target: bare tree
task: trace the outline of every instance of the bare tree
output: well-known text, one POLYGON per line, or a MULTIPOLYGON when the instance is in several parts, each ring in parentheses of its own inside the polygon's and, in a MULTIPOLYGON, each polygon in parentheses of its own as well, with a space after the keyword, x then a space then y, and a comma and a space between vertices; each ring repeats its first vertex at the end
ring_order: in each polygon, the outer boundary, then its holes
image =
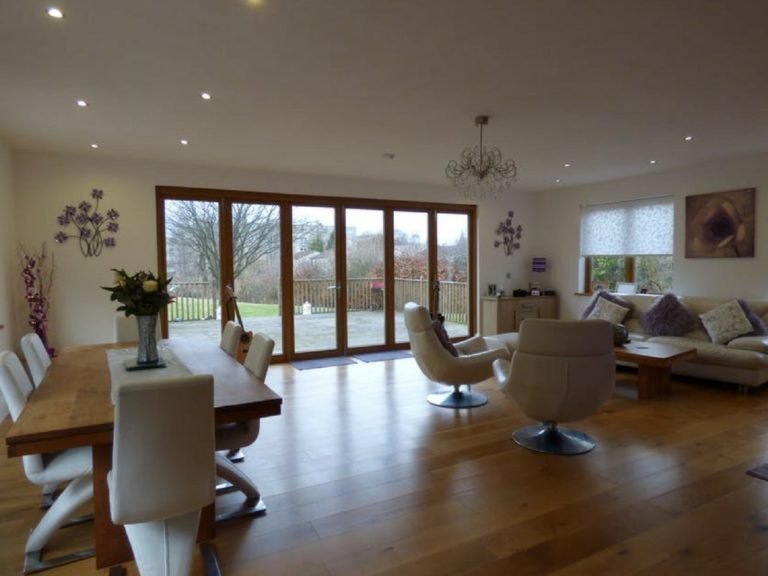
MULTIPOLYGON (((215 202, 181 200, 166 202, 166 226, 169 243, 184 248, 198 256, 198 272, 215 285, 220 285, 221 280, 219 234, 219 204, 215 202)), ((234 279, 238 278, 252 265, 262 258, 278 251, 280 244, 280 210, 278 205, 233 203, 232 210, 234 279)), ((294 223, 294 244, 301 246, 310 238, 317 236, 324 228, 319 222, 301 220, 294 223)))
MULTIPOLYGON (((169 242, 189 249, 197 255, 199 273, 210 276, 209 280, 216 285, 220 285, 221 280, 219 234, 219 203, 199 201, 172 201, 167 203, 166 224, 169 242)), ((234 203, 232 207, 234 277, 239 277, 244 270, 264 256, 279 250, 279 207, 275 205, 249 204, 234 203)))

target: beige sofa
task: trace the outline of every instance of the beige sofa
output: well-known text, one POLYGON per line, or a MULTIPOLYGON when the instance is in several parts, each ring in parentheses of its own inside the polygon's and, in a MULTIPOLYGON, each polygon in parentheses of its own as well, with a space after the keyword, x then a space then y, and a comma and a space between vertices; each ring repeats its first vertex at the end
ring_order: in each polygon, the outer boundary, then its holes
MULTIPOLYGON (((714 380, 734 383, 745 386, 756 387, 768 382, 768 336, 749 336, 739 337, 725 344, 714 344, 710 339, 702 324, 698 321, 695 329, 680 336, 649 336, 643 332, 640 318, 661 295, 622 294, 617 296, 633 304, 634 308, 623 322, 630 334, 630 339, 634 341, 644 340, 685 347, 694 347, 697 351, 697 357, 693 360, 675 365, 672 369, 673 373, 714 380)), ((680 296, 680 301, 696 317, 715 308, 728 300, 697 297, 680 296)), ((746 301, 752 311, 768 325, 768 302, 760 301, 746 301)))

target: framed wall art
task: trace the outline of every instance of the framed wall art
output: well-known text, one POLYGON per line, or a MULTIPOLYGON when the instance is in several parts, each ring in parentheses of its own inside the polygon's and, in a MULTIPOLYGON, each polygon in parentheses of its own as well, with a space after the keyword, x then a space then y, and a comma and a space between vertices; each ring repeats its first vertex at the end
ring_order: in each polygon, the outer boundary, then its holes
POLYGON ((685 221, 685 258, 729 258, 754 257, 755 215, 755 188, 743 189, 690 196, 686 196, 685 221))

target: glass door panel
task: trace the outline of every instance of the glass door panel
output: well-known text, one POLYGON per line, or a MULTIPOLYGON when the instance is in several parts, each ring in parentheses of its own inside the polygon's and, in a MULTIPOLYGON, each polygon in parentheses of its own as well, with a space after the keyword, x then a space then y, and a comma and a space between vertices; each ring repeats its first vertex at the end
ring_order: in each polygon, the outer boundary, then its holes
POLYGON ((394 211, 393 215, 394 225, 394 272, 395 342, 408 342, 408 336, 402 314, 405 303, 412 301, 429 307, 430 299, 429 271, 428 230, 428 212, 394 211))
POLYGON ((232 203, 232 242, 234 287, 239 311, 246 330, 265 334, 275 341, 274 354, 282 354, 283 348, 280 281, 282 276, 280 262, 280 209, 279 205, 243 203, 232 203))
POLYGON ((346 231, 346 290, 347 320, 347 347, 352 348, 385 344, 384 267, 384 210, 364 209, 345 209, 346 231))
POLYGON ((469 287, 468 283, 469 271, 468 263, 469 259, 468 240, 469 217, 465 214, 437 213, 437 237, 438 241, 437 252, 437 278, 440 282, 439 305, 439 312, 444 315, 445 319, 444 325, 449 336, 467 336, 469 332, 469 287))
POLYGON ((195 334, 202 334, 218 342, 220 338, 221 328, 220 280, 221 274, 219 239, 219 202, 165 199, 164 203, 165 221, 166 272, 172 279, 170 287, 174 300, 167 308, 169 337, 195 334))
POLYGON ((295 347, 295 353, 337 350, 337 307, 339 286, 336 274, 335 217, 335 208, 294 205, 292 209, 293 284, 293 320, 295 347))

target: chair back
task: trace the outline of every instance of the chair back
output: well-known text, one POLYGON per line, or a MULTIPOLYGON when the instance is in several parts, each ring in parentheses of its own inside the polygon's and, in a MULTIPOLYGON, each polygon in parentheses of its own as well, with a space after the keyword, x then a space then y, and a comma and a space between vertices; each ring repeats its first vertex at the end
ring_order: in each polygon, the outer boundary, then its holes
POLYGON ((3 350, 0 354, 0 391, 9 410, 11 417, 14 422, 17 420, 26 404, 27 399, 34 388, 18 357, 12 352, 3 350))
POLYGON ((242 334, 242 328, 236 323, 232 321, 227 321, 222 332, 220 343, 220 347, 231 356, 235 358, 237 357, 237 353, 242 334))
POLYGON ((520 328, 518 349, 513 355, 509 382, 504 391, 514 397, 524 412, 532 418, 542 421, 566 422, 584 418, 595 413, 613 392, 615 385, 615 360, 613 354, 613 332, 611 323, 603 320, 580 320, 572 321, 541 319, 525 319, 520 328))
MULTIPOLYGON (((416 361, 423 373, 429 378, 436 381, 442 381, 442 367, 449 363, 453 358, 440 342, 434 330, 429 312, 426 307, 409 301, 404 308, 404 318, 409 337, 411 350, 416 361)), ((488 369, 490 373, 490 362, 488 369)))
MULTIPOLYGON (((9 410, 13 422, 17 421, 25 406, 28 398, 34 389, 33 385, 16 354, 9 351, 1 351, 0 356, 0 392, 9 410)), ((25 473, 31 481, 38 475, 46 468, 41 455, 35 454, 33 455, 26 455, 22 457, 25 473)))
POLYGON ((32 332, 25 335, 21 338, 21 347, 32 377, 32 381, 35 387, 39 386, 43 379, 48 368, 51 364, 51 359, 41 339, 36 333, 32 332))
POLYGON ((245 367, 251 371, 255 376, 263 381, 266 377, 275 343, 273 339, 264 334, 256 332, 252 336, 247 355, 244 362, 245 367))
POLYGON ((203 508, 215 499, 214 428, 213 377, 209 375, 192 375, 183 377, 141 381, 120 385, 115 410, 113 464, 110 480, 110 504, 113 523, 134 524, 176 517, 203 508))

